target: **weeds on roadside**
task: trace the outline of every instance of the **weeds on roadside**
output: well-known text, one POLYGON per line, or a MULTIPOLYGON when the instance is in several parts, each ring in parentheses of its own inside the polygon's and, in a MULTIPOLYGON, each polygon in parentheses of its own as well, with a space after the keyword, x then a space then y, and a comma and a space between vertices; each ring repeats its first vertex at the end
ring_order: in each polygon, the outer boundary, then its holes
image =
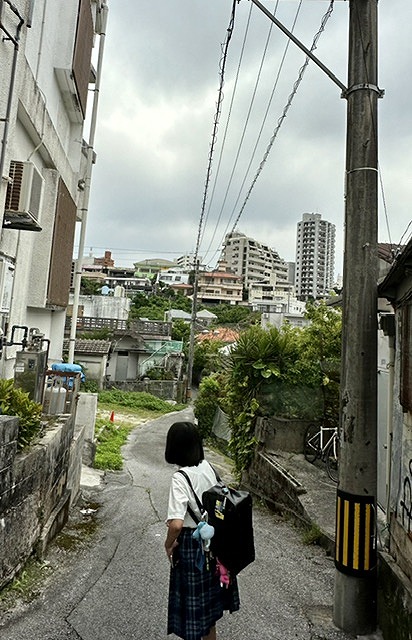
POLYGON ((32 557, 20 572, 5 588, 0 591, 0 611, 6 611, 15 606, 18 600, 22 600, 25 602, 30 602, 38 596, 40 591, 40 587, 44 581, 54 570, 49 563, 40 561, 32 557))
POLYGON ((305 528, 302 539, 304 544, 309 545, 315 545, 319 544, 322 537, 322 533, 318 525, 312 524, 305 528))
POLYGON ((98 419, 96 423, 96 429, 97 435, 96 440, 97 448, 93 467, 104 470, 121 470, 123 467, 123 458, 121 452, 121 448, 125 443, 130 433, 136 425, 125 423, 121 425, 117 425, 106 420, 98 419))

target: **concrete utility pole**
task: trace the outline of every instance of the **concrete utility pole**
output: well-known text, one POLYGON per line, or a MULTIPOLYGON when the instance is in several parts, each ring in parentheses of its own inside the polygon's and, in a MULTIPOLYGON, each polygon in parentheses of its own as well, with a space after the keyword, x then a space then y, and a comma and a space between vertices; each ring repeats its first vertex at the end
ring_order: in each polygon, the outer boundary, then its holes
POLYGON ((340 480, 337 495, 336 533, 336 569, 334 616, 335 624, 349 633, 364 635, 376 629, 377 572, 376 563, 377 425, 377 205, 378 179, 377 138, 377 99, 383 95, 377 85, 377 0, 350 0, 349 52, 347 102, 346 206, 345 213, 345 240, 343 298, 343 332, 341 394, 342 413, 341 432, 340 480))
POLYGON ((194 277, 193 292, 190 327, 189 348, 188 358, 187 377, 186 398, 186 402, 189 403, 192 398, 193 365, 194 359, 195 328, 197 312, 198 283, 199 273, 199 260, 197 257, 197 250, 196 252, 196 257, 194 267, 194 277))

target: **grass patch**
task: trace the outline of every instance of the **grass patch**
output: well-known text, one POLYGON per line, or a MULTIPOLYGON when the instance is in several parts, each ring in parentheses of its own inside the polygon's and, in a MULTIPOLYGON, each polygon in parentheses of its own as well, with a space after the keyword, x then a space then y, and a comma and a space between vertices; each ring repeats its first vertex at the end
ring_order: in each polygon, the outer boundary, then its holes
POLYGON ((115 422, 117 414, 122 414, 124 420, 126 415, 129 416, 133 416, 133 418, 141 418, 142 420, 155 419, 165 414, 161 411, 153 411, 148 409, 133 407, 125 407, 124 405, 113 403, 108 403, 98 402, 98 411, 107 411, 109 414, 113 411, 115 415, 115 422))
POLYGON ((4 612, 14 607, 18 601, 31 602, 40 594, 41 588, 46 578, 50 576, 53 571, 53 569, 49 563, 40 561, 32 557, 26 564, 23 570, 5 587, 0 591, 0 611, 4 612))
POLYGON ((121 453, 121 448, 125 443, 130 433, 137 425, 139 420, 155 419, 170 412, 182 410, 187 405, 173 405, 148 393, 140 392, 126 392, 115 389, 99 392, 98 411, 114 412, 115 418, 113 423, 107 418, 96 418, 96 451, 94 467, 103 470, 121 470, 123 466, 123 459, 121 453), (117 419, 116 414, 120 415, 117 419))
POLYGON ((144 410, 151 412, 158 412, 159 416, 167 413, 184 409, 187 405, 173 405, 148 393, 142 392, 126 392, 115 389, 99 392, 99 404, 109 405, 113 408, 113 405, 135 411, 144 410))
POLYGON ((314 545, 319 544, 322 537, 322 533, 320 529, 317 524, 312 524, 311 526, 306 528, 303 534, 303 538, 302 539, 304 544, 309 545, 314 545))
POLYGON ((96 431, 97 435, 96 442, 97 446, 94 463, 94 467, 103 470, 121 470, 123 467, 123 459, 121 453, 121 448, 125 443, 130 433, 136 425, 124 422, 122 425, 117 425, 109 421, 101 419, 97 419, 96 424, 96 431))

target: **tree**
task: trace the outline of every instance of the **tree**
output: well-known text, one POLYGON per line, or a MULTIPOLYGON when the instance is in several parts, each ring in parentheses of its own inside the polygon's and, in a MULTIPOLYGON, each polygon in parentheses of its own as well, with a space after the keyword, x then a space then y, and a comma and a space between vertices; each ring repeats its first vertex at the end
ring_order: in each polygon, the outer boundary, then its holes
POLYGON ((238 342, 226 359, 220 381, 219 404, 228 416, 232 437, 229 445, 238 473, 248 467, 254 454, 256 443, 254 437, 256 417, 260 415, 275 415, 311 419, 325 418, 332 423, 336 424, 339 407, 339 379, 336 373, 339 369, 341 334, 341 312, 322 303, 309 304, 307 315, 310 325, 302 329, 285 325, 280 330, 274 327, 266 330, 256 325, 241 333, 238 342))
POLYGON ((101 294, 101 290, 102 284, 101 282, 90 278, 81 277, 81 285, 80 291, 82 295, 97 295, 101 294))
POLYGON ((219 325, 224 324, 237 324, 241 323, 247 324, 251 324, 255 322, 259 319, 260 321, 260 313, 254 312, 249 308, 251 307, 237 305, 221 304, 213 307, 213 312, 217 317, 215 324, 219 325))
POLYGON ((202 378, 211 374, 217 371, 221 368, 221 358, 219 350, 223 345, 222 341, 210 340, 204 340, 195 343, 194 349, 193 366, 192 376, 194 384, 199 384, 202 378))
POLYGON ((146 317, 151 320, 163 320, 165 312, 173 308, 189 312, 191 308, 191 301, 180 293, 176 293, 167 285, 161 289, 157 295, 148 296, 141 293, 136 294, 133 298, 130 313, 130 318, 142 317, 146 317))

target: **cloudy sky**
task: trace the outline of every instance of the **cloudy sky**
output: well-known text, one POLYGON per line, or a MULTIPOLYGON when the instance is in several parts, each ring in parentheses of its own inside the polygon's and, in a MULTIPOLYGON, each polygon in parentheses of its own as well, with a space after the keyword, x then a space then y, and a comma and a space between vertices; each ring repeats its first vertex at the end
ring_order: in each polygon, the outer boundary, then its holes
MULTIPOLYGON (((238 230, 274 247, 285 260, 295 260, 296 225, 304 212, 315 212, 336 225, 336 275, 342 273, 346 107, 339 88, 316 66, 310 63, 283 122, 278 129, 278 125, 306 57, 276 26, 250 0, 242 0, 236 6, 235 25, 227 56, 223 100, 206 203, 202 208, 218 91, 221 53, 232 11, 231 0, 108 0, 109 14, 95 148, 98 158, 93 173, 85 251, 98 256, 111 249, 117 266, 129 266, 143 259, 160 257, 172 260, 195 248, 202 209, 205 213, 199 255, 213 267, 225 235, 241 212, 238 230), (277 130, 269 155, 245 205, 246 198, 272 137, 277 130)), ((382 184, 379 217, 379 241, 396 243, 409 238, 412 195, 412 119, 410 79, 412 6, 411 0, 379 0, 379 86, 385 90, 385 97, 379 101, 379 154, 382 184)), ((335 0, 333 12, 319 40, 315 54, 346 86, 349 1, 335 0)), ((330 3, 326 0, 262 0, 266 7, 291 30, 309 49, 330 3)))

